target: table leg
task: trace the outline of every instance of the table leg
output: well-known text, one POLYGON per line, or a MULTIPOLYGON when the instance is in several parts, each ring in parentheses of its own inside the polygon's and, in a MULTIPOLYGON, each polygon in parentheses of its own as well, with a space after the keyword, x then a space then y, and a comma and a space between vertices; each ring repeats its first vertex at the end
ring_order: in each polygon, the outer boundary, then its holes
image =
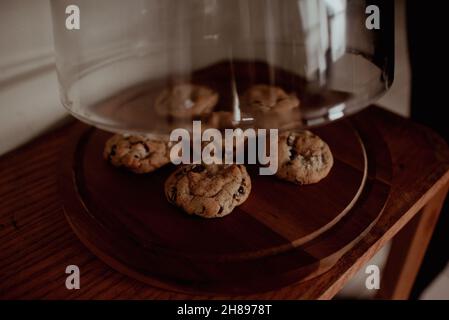
POLYGON ((444 202, 446 197, 448 188, 445 186, 439 190, 427 204, 423 207, 419 213, 415 215, 393 239, 391 250, 382 277, 380 290, 376 298, 379 299, 386 299, 401 300, 408 299, 416 277, 420 267, 444 202))

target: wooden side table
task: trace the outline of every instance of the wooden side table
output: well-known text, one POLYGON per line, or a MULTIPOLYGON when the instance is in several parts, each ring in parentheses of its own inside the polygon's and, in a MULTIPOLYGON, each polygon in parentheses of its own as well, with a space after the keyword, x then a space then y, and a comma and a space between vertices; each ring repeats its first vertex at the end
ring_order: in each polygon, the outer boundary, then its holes
POLYGON ((0 299, 172 299, 210 298, 279 299, 331 299, 358 270, 383 246, 392 238, 393 244, 389 259, 384 273, 378 297, 386 299, 407 299, 448 190, 449 182, 449 150, 444 141, 430 130, 377 107, 371 107, 354 116, 360 121, 368 121, 376 126, 390 150, 393 172, 391 191, 380 219, 367 235, 351 249, 327 272, 318 277, 271 292, 244 296, 204 296, 181 294, 157 289, 129 278, 111 269, 99 260, 85 248, 71 230, 64 216, 58 186, 58 170, 62 147, 76 124, 70 124, 40 138, 0 159, 0 299), (82 271, 80 290, 68 291, 65 286, 66 277, 65 270, 67 265, 78 265, 82 271))

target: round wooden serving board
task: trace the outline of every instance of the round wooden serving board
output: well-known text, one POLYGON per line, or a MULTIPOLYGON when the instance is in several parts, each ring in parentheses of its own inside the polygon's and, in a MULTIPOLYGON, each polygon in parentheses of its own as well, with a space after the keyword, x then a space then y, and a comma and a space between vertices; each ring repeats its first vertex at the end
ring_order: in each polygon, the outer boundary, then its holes
POLYGON ((329 144, 335 159, 334 167, 327 178, 315 185, 299 186, 268 176, 259 176, 257 168, 249 167, 253 187, 249 199, 226 218, 209 220, 187 215, 167 202, 164 193, 164 182, 175 167, 169 166, 148 175, 138 175, 114 168, 102 159, 103 146, 111 134, 82 125, 68 146, 67 157, 63 164, 61 185, 66 216, 74 231, 88 248, 112 267, 126 274, 155 286, 183 292, 241 294, 272 290, 325 272, 350 248, 361 238, 378 219, 389 193, 389 169, 378 165, 378 159, 389 159, 388 149, 377 132, 367 124, 360 125, 345 119, 313 131, 329 144))

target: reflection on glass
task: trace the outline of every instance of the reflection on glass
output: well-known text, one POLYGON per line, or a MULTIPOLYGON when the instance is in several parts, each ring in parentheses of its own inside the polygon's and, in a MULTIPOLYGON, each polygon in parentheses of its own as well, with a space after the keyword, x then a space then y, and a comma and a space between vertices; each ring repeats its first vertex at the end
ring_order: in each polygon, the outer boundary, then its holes
MULTIPOLYGON (((367 105, 388 89, 393 81, 393 1, 381 2, 382 24, 380 30, 367 30, 365 26, 367 1, 355 0, 132 0, 125 3, 121 0, 52 0, 58 73, 63 103, 72 114, 86 122, 108 130, 123 132, 166 133, 176 127, 189 127, 193 118, 209 121, 220 112, 229 113, 233 126, 290 128, 315 125, 342 117, 367 105), (163 91, 186 83, 208 88, 219 95, 217 103, 209 110, 181 117, 174 117, 168 112, 159 114, 154 104, 163 91), (287 97, 299 100, 299 107, 276 112, 261 112, 245 99, 251 87, 264 84, 282 89, 287 97), (79 6, 82 16, 81 30, 68 30, 64 27, 66 15, 65 8, 72 4, 79 6)), ((180 103, 176 108, 193 108, 190 103, 180 103)), ((193 98, 197 91, 192 90, 186 100, 193 98)))

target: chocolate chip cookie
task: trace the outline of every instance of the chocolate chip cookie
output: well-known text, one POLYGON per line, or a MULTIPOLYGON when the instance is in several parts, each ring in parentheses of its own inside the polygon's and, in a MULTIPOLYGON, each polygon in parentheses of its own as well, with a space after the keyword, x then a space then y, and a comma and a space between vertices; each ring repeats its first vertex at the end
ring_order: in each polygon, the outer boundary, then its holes
POLYGON ((159 95, 155 102, 155 108, 158 113, 163 116, 171 116, 175 118, 182 118, 195 117, 210 113, 217 103, 219 99, 218 93, 211 89, 205 86, 190 84, 179 84, 181 85, 176 85, 165 90, 159 95))
POLYGON ((235 207, 240 205, 247 200, 251 190, 251 179, 243 165, 214 165, 187 165, 179 167, 167 180, 165 184, 165 193, 169 202, 181 208, 189 214, 197 215, 206 218, 214 218, 223 217, 232 212, 235 207))
POLYGON ((278 145, 278 170, 276 176, 282 179, 302 185, 317 183, 328 175, 333 165, 333 157, 329 146, 320 138, 309 131, 303 131, 301 132, 289 132, 280 135, 278 145))
POLYGON ((255 85, 248 89, 245 93, 243 97, 243 103, 248 106, 250 106, 253 111, 262 113, 291 111, 293 109, 299 107, 300 103, 299 99, 294 95, 290 95, 285 92, 282 88, 274 86, 259 84, 261 85, 255 85))
POLYGON ((107 141, 105 147, 103 155, 106 160, 116 167, 123 167, 135 173, 141 174, 151 172, 169 163, 170 161, 170 143, 164 141, 152 139, 148 137, 137 135, 133 135, 127 136, 116 134, 107 141))

